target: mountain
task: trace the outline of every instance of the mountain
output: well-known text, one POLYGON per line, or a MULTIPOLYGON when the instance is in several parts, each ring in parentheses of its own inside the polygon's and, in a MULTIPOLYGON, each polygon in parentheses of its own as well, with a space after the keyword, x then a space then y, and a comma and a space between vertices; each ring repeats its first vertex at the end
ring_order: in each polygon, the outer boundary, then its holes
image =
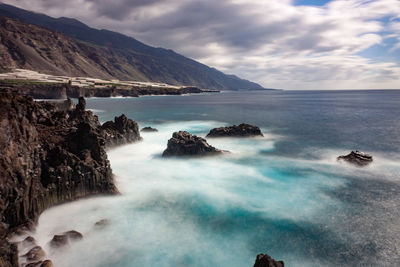
POLYGON ((99 78, 116 78, 122 80, 134 80, 160 82, 176 85, 191 85, 203 88, 226 90, 247 90, 264 89, 260 85, 240 78, 234 75, 229 75, 188 58, 167 49, 151 47, 135 39, 119 33, 107 30, 100 30, 92 28, 77 20, 63 17, 57 18, 21 9, 10 5, 0 3, 0 15, 6 17, 19 20, 19 21, 2 18, 0 48, 0 60, 11 63, 20 68, 27 68, 58 75, 87 76, 99 78))

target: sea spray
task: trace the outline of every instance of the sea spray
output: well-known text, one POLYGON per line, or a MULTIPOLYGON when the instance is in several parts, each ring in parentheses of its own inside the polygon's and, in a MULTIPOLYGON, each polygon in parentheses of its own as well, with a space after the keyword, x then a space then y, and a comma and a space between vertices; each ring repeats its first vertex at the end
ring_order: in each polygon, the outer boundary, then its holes
POLYGON ((399 263, 400 173, 398 143, 398 134, 389 127, 398 116, 398 108, 386 100, 400 99, 400 95, 389 92, 390 96, 369 92, 373 97, 361 98, 355 93, 306 93, 285 92, 274 94, 254 92, 246 94, 247 103, 243 103, 243 93, 202 96, 170 97, 151 97, 135 99, 95 99, 87 101, 89 106, 106 111, 98 114, 103 122, 121 113, 158 129, 158 133, 142 133, 145 141, 111 150, 108 154, 121 195, 82 200, 52 208, 42 213, 35 236, 41 244, 47 244, 54 234, 73 229, 84 233, 84 240, 71 244, 63 250, 52 251, 45 245, 46 250, 58 266, 226 266, 252 266, 257 253, 266 252, 276 258, 283 259, 288 266, 350 266, 366 264, 395 265, 399 263), (194 159, 164 159, 160 156, 173 132, 184 129, 203 138, 211 128, 239 123, 248 122, 262 127, 265 138, 237 139, 208 139, 211 145, 232 151, 228 156, 194 159), (352 149, 363 149, 374 156, 375 162, 363 169, 335 161, 336 157, 352 149), (371 103, 352 105, 355 96, 359 99, 381 99, 384 117, 364 111, 371 103), (366 129, 359 117, 351 116, 353 110, 376 126, 366 129), (99 230, 93 225, 101 219, 108 219, 110 223, 99 230), (349 136, 355 128, 364 135, 349 136))

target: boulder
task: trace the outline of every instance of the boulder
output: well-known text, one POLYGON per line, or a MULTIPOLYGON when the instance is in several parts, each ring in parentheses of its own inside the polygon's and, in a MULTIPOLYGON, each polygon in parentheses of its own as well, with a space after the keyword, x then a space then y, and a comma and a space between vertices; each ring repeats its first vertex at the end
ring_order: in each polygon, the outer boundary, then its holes
POLYGON ((207 135, 206 137, 246 137, 263 136, 263 135, 259 127, 250 125, 249 124, 241 123, 243 124, 225 127, 221 127, 212 129, 207 135))
POLYGON ((267 254, 258 254, 256 260, 254 264, 254 267, 284 267, 284 262, 282 261, 277 261, 273 259, 267 254))
POLYGON ((337 160, 343 160, 357 166, 365 166, 369 164, 373 161, 373 157, 372 156, 362 152, 358 151, 352 151, 347 155, 343 155, 338 157, 337 160))
POLYGON ((213 146, 209 145, 205 139, 191 134, 185 131, 174 132, 172 138, 168 140, 167 149, 163 153, 162 157, 175 156, 200 156, 215 155, 223 153, 224 151, 217 149, 213 146))
POLYGON ((141 132, 157 132, 159 131, 155 128, 149 127, 145 127, 141 129, 141 132))

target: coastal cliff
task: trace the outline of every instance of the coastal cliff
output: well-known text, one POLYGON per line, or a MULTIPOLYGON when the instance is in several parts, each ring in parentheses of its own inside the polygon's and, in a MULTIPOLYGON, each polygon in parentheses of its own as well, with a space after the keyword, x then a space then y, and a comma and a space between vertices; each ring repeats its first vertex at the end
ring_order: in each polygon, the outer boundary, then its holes
POLYGON ((7 236, 14 231, 22 227, 30 228, 34 226, 41 212, 51 206, 83 197, 98 194, 116 194, 117 190, 114 184, 112 172, 105 149, 108 145, 115 144, 140 140, 137 124, 123 116, 123 123, 115 130, 108 128, 106 133, 93 113, 85 110, 85 100, 81 98, 75 108, 71 100, 67 100, 59 104, 43 102, 36 102, 30 97, 21 95, 9 90, 0 90, 0 262, 0 266, 18 266, 17 247, 7 242, 7 236), (108 135, 116 136, 112 139, 106 139, 108 135), (117 142, 115 138, 119 138, 124 141, 117 142))
POLYGON ((119 96, 128 97, 137 97, 147 95, 173 95, 194 94, 206 92, 206 90, 202 90, 196 87, 182 87, 180 90, 173 87, 142 86, 111 86, 103 88, 83 87, 74 86, 64 83, 46 83, 18 80, 0 80, 0 89, 7 89, 12 90, 24 95, 28 95, 38 99, 65 99, 68 97, 72 98, 85 97, 115 97, 119 96))

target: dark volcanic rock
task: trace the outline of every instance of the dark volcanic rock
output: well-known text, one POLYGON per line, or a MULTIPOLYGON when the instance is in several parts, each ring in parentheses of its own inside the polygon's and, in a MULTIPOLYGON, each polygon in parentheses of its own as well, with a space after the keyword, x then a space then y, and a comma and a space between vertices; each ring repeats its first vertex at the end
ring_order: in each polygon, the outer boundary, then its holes
POLYGON ((107 147, 111 147, 122 144, 129 143, 142 140, 140 136, 138 124, 134 121, 128 118, 123 114, 120 116, 114 118, 114 121, 108 121, 104 123, 101 127, 104 139, 105 139, 107 147))
POLYGON ((254 266, 255 267, 284 267, 284 262, 282 261, 277 261, 271 258, 269 255, 265 254, 258 254, 254 266))
POLYGON ((189 133, 185 131, 174 132, 172 138, 168 142, 167 149, 163 153, 163 157, 174 156, 199 156, 214 155, 223 153, 224 152, 208 144, 204 138, 198 137, 189 133))
POLYGON ((235 125, 227 127, 221 127, 212 129, 207 135, 206 137, 246 137, 259 136, 263 136, 259 127, 250 125, 248 124, 243 123, 239 125, 235 125))
POLYGON ((373 161, 373 157, 369 155, 359 151, 351 151, 351 153, 347 155, 343 155, 338 157, 337 160, 343 160, 358 166, 365 166, 369 164, 373 161))
MULTIPOLYGON (((83 197, 96 194, 112 194, 117 192, 113 179, 112 171, 105 150, 106 142, 103 131, 97 117, 91 112, 85 110, 84 99, 81 99, 77 109, 67 110, 59 109, 55 104, 43 102, 35 102, 31 97, 23 96, 7 90, 0 90, 0 266, 17 266, 17 250, 15 245, 11 245, 5 237, 11 232, 24 225, 31 226, 36 222, 40 213, 50 206, 83 197)), ((126 118, 115 122, 117 131, 131 129, 136 124, 126 118)), ((113 138, 114 143, 122 143, 130 139, 121 135, 113 138), (123 141, 117 140, 124 137, 123 141)))
POLYGON ((145 127, 141 129, 141 132, 157 132, 159 131, 155 128, 149 127, 145 127))
POLYGON ((85 111, 86 107, 86 101, 83 97, 79 97, 78 102, 77 106, 76 104, 76 109, 77 111, 81 112, 85 111))

